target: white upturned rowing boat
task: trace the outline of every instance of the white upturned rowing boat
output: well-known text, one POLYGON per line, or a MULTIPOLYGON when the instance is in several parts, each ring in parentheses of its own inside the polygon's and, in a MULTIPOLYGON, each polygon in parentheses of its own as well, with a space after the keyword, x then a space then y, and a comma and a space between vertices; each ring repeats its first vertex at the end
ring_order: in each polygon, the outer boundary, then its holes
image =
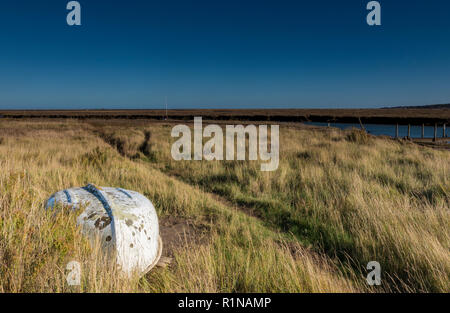
POLYGON ((130 274, 135 271, 143 275, 155 266, 161 256, 162 248, 162 242, 159 235, 159 229, 158 218, 154 207, 148 198, 137 192, 119 188, 105 187, 97 187, 92 184, 83 187, 66 189, 53 194, 47 202, 46 208, 53 208, 58 204, 84 210, 77 218, 77 224, 82 226, 82 233, 93 239, 98 235, 102 243, 102 248, 107 252, 115 252, 117 263, 124 272, 130 274))

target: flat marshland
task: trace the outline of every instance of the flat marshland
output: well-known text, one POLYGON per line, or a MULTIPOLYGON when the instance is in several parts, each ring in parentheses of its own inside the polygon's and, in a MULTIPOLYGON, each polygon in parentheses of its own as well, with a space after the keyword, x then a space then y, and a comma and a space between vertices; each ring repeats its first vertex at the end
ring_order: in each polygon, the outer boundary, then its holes
POLYGON ((139 120, 89 120, 1 119, 0 128, 0 292, 450 292, 450 260, 450 151, 422 147, 410 142, 372 137, 358 131, 322 130, 280 124, 280 164, 275 172, 260 172, 260 161, 174 161, 171 156, 171 145, 176 139, 169 135, 174 124, 139 120), (84 238, 75 224, 77 213, 63 210, 56 214, 44 210, 44 203, 52 193, 66 188, 85 185, 90 182, 102 186, 114 186, 138 191, 151 199, 158 213, 163 233, 177 232, 177 238, 169 238, 164 253, 174 258, 168 268, 157 267, 143 277, 126 278, 100 253, 99 245, 84 238), (66 282, 66 264, 74 259, 82 264, 81 286, 68 286, 66 282), (382 269, 382 283, 379 287, 366 284, 367 264, 370 260, 380 262, 382 269))

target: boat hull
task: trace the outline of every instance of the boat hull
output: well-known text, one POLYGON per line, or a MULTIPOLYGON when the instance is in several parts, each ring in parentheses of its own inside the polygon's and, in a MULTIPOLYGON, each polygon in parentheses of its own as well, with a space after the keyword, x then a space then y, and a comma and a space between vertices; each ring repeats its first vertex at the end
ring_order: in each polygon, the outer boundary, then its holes
POLYGON ((162 242, 159 236, 159 225, 156 211, 151 201, 141 194, 134 191, 110 187, 98 187, 91 184, 84 187, 66 189, 53 194, 47 202, 47 207, 52 209, 59 205, 82 211, 77 218, 77 224, 81 226, 83 234, 94 240, 98 238, 101 242, 103 251, 114 256, 121 270, 128 274, 136 273, 143 275, 156 265, 161 255, 162 249, 162 242))

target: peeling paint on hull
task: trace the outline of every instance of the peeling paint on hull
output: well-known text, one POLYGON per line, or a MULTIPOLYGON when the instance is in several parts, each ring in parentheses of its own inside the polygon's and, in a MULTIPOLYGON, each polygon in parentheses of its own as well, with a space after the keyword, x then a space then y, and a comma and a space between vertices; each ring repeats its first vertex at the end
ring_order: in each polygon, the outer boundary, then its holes
POLYGON ((46 208, 53 208, 58 204, 71 207, 75 210, 85 209, 77 218, 77 224, 81 226, 83 234, 93 239, 99 236, 105 253, 115 253, 118 266, 126 273, 131 274, 134 270, 143 275, 156 265, 161 255, 162 249, 162 244, 159 234, 158 218, 154 207, 150 200, 138 192, 112 187, 98 187, 91 184, 86 186, 68 189, 53 194, 47 202, 46 208))

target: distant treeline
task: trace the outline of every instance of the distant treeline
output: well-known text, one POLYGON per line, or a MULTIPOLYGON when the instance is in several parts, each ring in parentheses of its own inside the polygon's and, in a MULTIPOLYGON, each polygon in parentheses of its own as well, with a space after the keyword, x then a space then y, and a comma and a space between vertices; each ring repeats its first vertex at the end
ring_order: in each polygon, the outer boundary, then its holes
POLYGON ((448 104, 438 104, 432 105, 414 106, 405 106, 389 107, 384 108, 386 109, 403 109, 401 108, 408 109, 450 109, 450 103, 448 104))
POLYGON ((63 118, 86 119, 144 119, 163 120, 167 119, 174 120, 192 120, 197 116, 201 116, 205 119, 216 120, 251 121, 294 122, 315 122, 348 123, 388 124, 419 125, 450 124, 450 108, 419 108, 409 109, 403 108, 377 109, 227 109, 216 109, 174 110, 123 110, 0 110, 0 118, 63 118))

